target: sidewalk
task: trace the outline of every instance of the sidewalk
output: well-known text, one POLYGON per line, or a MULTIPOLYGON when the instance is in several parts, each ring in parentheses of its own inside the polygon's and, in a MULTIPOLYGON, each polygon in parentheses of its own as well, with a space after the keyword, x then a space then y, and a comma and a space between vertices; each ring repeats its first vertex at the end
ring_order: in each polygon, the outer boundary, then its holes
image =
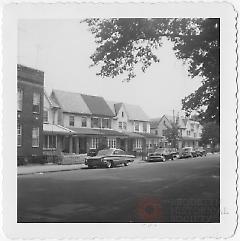
MULTIPOLYGON (((34 165, 18 166, 17 169, 17 175, 21 175, 38 174, 50 172, 55 172, 66 171, 77 170, 87 166, 84 164, 78 164, 64 165, 50 164, 46 164, 42 165, 40 164, 36 164, 34 165)), ((141 157, 136 157, 133 163, 133 164, 137 164, 144 163, 144 162, 141 157)))
POLYGON ((37 163, 36 165, 18 166, 17 169, 17 175, 25 175, 39 173, 56 172, 63 171, 67 171, 80 169, 84 167, 86 167, 86 165, 82 164, 65 165, 49 164, 39 165, 37 163))

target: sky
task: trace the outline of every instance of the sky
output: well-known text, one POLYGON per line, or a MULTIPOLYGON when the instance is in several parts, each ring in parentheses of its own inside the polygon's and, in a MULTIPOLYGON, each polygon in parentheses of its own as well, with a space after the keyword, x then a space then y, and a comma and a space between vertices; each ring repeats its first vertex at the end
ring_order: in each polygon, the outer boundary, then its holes
POLYGON ((165 41, 163 46, 156 52, 160 59, 160 63, 155 63, 144 73, 137 70, 137 76, 129 82, 123 82, 124 76, 120 76, 115 78, 103 78, 96 75, 99 69, 96 67, 89 67, 92 63, 90 57, 94 52, 96 46, 93 35, 89 31, 85 23, 80 23, 81 19, 67 20, 23 20, 19 21, 18 30, 18 63, 30 67, 44 71, 45 79, 45 90, 50 94, 52 89, 56 89, 92 95, 102 96, 107 100, 139 105, 150 118, 160 117, 164 114, 171 115, 173 112, 182 114, 181 109, 181 100, 186 96, 195 91, 200 85, 201 79, 197 78, 191 79, 188 75, 187 69, 183 64, 181 60, 177 60, 173 51, 171 42, 165 41))

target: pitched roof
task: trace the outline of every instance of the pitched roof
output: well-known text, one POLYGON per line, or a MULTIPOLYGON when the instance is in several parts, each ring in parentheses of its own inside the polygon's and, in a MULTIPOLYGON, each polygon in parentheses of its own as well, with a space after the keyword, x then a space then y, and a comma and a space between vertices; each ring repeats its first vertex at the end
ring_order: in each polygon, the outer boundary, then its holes
POLYGON ((43 132, 46 133, 63 134, 61 135, 67 134, 65 135, 73 133, 73 131, 65 127, 59 125, 48 123, 44 123, 43 126, 43 132))
POLYGON ((63 112, 75 113, 86 114, 91 114, 91 112, 89 108, 82 97, 81 94, 78 93, 68 92, 60 90, 53 90, 51 96, 52 99, 62 108, 63 112))
POLYGON ((178 118, 176 116, 166 115, 164 116, 172 123, 176 122, 176 118, 178 118))
POLYGON ((49 96, 45 90, 44 88, 44 94, 51 107, 60 108, 58 104, 51 98, 49 96))
POLYGON ((106 101, 106 102, 110 108, 112 112, 116 115, 115 108, 115 103, 117 102, 111 101, 106 101))
POLYGON ((120 109, 123 104, 124 103, 115 103, 114 105, 116 114, 118 114, 118 113, 120 109))
POLYGON ((146 114, 142 109, 140 106, 136 105, 126 104, 124 102, 124 105, 126 109, 126 111, 128 115, 129 120, 144 121, 149 121, 149 117, 146 114))
POLYGON ((89 95, 81 94, 82 97, 88 107, 90 111, 93 115, 99 115, 111 117, 115 116, 111 109, 106 102, 103 97, 97 96, 93 96, 89 95))
POLYGON ((159 118, 154 118, 150 119, 150 127, 151 129, 155 129, 159 127, 158 126, 160 122, 160 120, 163 118, 161 117, 157 117, 159 118))

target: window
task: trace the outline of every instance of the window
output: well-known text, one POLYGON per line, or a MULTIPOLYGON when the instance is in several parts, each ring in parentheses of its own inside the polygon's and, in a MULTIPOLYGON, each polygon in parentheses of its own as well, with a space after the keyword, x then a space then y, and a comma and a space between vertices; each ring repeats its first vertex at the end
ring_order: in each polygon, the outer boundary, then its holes
POLYGON ((123 128, 122 124, 124 123, 120 122, 119 123, 119 129, 122 129, 123 128))
POLYGON ((96 117, 92 117, 91 120, 91 127, 94 128, 101 128, 101 119, 96 117))
POLYGON ((55 135, 46 135, 44 136, 44 140, 43 147, 46 149, 56 149, 57 147, 57 136, 55 135))
POLYGON ((158 130, 155 130, 155 135, 158 135, 158 130))
POLYGON ((17 127, 17 146, 21 146, 22 144, 22 127, 18 122, 17 127))
POLYGON ((92 138, 91 141, 91 148, 96 149, 98 148, 98 138, 92 138))
POLYGON ((122 117, 124 117, 124 112, 122 112, 122 117))
POLYGON ((139 122, 134 122, 134 131, 139 132, 139 122))
POLYGON ((33 113, 40 113, 40 93, 33 93, 33 113))
POLYGON ((18 111, 22 111, 23 97, 23 90, 19 88, 18 89, 18 94, 17 99, 18 97, 17 102, 18 100, 17 105, 17 109, 18 111))
POLYGON ((108 138, 107 140, 108 144, 108 148, 116 148, 116 138, 108 138))
POLYGON ((43 121, 44 123, 48 123, 48 114, 49 114, 47 110, 44 110, 43 115, 43 121))
POLYGON ((82 117, 81 121, 82 119, 82 127, 87 127, 87 117, 82 117))
POLYGON ((190 134, 190 130, 187 130, 187 135, 190 136, 191 132, 190 134))
POLYGON ((120 149, 116 149, 118 150, 115 150, 113 154, 118 155, 126 155, 126 152, 120 149))
POLYGON ((143 124, 143 132, 147 132, 147 123, 145 121, 143 124))
POLYGON ((32 147, 39 147, 39 129, 40 128, 36 127, 32 129, 32 147))
POLYGON ((75 119, 73 115, 72 115, 70 116, 69 117, 69 126, 74 126, 74 119, 75 119))
POLYGON ((123 129, 126 130, 127 128, 127 123, 125 122, 123 122, 123 129))
POLYGON ((135 148, 141 148, 142 146, 142 144, 141 139, 136 139, 135 146, 135 148))
POLYGON ((102 128, 106 128, 110 129, 111 128, 111 124, 110 119, 107 118, 103 118, 102 121, 102 128))

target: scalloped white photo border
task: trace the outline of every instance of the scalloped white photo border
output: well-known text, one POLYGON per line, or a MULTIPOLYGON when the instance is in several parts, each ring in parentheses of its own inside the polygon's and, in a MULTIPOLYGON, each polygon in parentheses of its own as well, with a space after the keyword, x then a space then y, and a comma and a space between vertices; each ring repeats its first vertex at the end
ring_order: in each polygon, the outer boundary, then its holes
POLYGON ((8 238, 30 239, 35 238, 41 239, 54 238, 58 239, 87 238, 125 238, 149 239, 170 238, 224 238, 233 236, 237 226, 237 206, 236 201, 237 197, 236 184, 237 176, 236 135, 237 81, 237 51, 236 35, 237 13, 232 4, 225 2, 193 2, 138 3, 134 2, 128 3, 87 3, 67 2, 46 4, 48 3, 13 3, 4 6, 2 23, 3 43, 2 47, 3 61, 3 157, 3 198, 2 202, 3 224, 3 231, 8 238), (220 18, 220 45, 221 49, 220 74, 220 108, 221 112, 220 141, 220 200, 221 210, 225 210, 220 217, 220 223, 159 223, 151 225, 142 223, 111 224, 105 223, 81 223, 77 224, 67 223, 17 223, 17 175, 16 154, 17 150, 16 139, 16 106, 17 50, 17 25, 19 19, 78 19, 88 17, 102 17, 106 18, 119 17, 192 18, 220 18))

